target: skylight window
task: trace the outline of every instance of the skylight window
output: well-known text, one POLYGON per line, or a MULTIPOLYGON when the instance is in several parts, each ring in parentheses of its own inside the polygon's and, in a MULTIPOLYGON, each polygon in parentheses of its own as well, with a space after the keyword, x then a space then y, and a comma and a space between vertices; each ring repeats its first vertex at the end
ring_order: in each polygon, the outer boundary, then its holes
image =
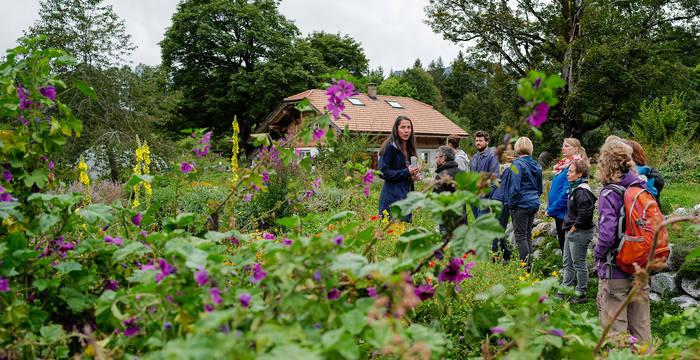
POLYGON ((392 100, 386 100, 386 101, 391 107, 396 108, 402 109, 404 107, 397 102, 392 100))
POLYGON ((360 99, 356 98, 347 98, 350 103, 357 106, 363 106, 365 105, 360 99))

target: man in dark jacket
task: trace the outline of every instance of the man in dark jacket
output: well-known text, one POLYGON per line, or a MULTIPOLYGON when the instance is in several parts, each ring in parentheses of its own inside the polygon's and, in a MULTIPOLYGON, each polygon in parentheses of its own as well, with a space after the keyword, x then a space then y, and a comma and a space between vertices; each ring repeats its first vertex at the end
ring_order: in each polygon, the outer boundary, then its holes
POLYGON ((457 162, 455 160, 455 154, 454 150, 447 146, 440 146, 436 152, 436 163, 437 167, 435 180, 437 181, 434 188, 434 192, 443 192, 445 191, 454 192, 456 188, 453 179, 456 174, 463 171, 459 169, 457 162))
MULTIPOLYGON (((490 138, 488 133, 484 131, 477 131, 475 134, 475 146, 478 151, 472 158, 470 165, 470 171, 482 173, 483 172, 496 174, 494 175, 499 176, 499 165, 498 160, 495 154, 495 151, 489 148, 489 142, 490 138)), ((473 206, 472 207, 473 214, 475 219, 484 214, 488 213, 490 209, 479 209, 473 206)), ((481 195, 480 198, 490 198, 490 191, 481 195)), ((495 189, 495 185, 493 185, 491 190, 495 189)))

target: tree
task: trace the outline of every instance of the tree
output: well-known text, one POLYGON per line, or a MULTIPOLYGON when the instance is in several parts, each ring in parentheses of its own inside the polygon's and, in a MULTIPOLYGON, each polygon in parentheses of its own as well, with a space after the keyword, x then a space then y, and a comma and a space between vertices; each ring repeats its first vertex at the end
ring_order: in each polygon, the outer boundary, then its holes
POLYGON ((252 128, 285 97, 315 86, 319 80, 319 75, 328 71, 318 50, 304 42, 296 42, 299 32, 296 26, 279 13, 276 2, 272 0, 188 0, 180 2, 174 15, 172 25, 166 30, 165 39, 161 42, 163 63, 172 77, 175 88, 182 92, 183 98, 178 107, 179 120, 169 124, 169 130, 176 131, 182 127, 208 127, 220 134, 226 133, 233 118, 237 114, 243 140, 249 137, 252 128))
POLYGON ((423 69, 416 67, 415 68, 407 69, 401 77, 401 81, 413 88, 417 89, 415 99, 430 105, 438 109, 442 108, 442 103, 440 91, 435 85, 431 76, 423 69))
POLYGON ((340 34, 331 34, 323 32, 314 32, 307 36, 306 40, 310 43, 311 47, 319 51, 325 65, 332 70, 346 70, 355 77, 359 77, 367 73, 369 61, 366 57, 361 44, 348 35, 341 36, 340 34))
POLYGON ((579 136, 610 119, 624 127, 636 115, 641 100, 651 90, 662 94, 688 86, 688 67, 697 55, 698 45, 696 38, 698 31, 697 17, 700 13, 700 4, 694 1, 679 0, 605 1, 570 0, 558 1, 521 0, 514 2, 487 0, 460 2, 444 0, 431 0, 426 9, 429 24, 435 32, 456 43, 473 41, 477 43, 469 52, 482 59, 503 65, 505 72, 514 79, 525 75, 530 68, 559 73, 568 84, 559 96, 563 103, 552 112, 552 126, 564 125, 566 135, 579 136))
POLYGON ((391 76, 385 80, 378 86, 377 91, 378 94, 383 95, 399 96, 406 97, 415 98, 417 94, 417 89, 403 82, 396 76, 391 76))
MULTIPOLYGON (((122 67, 125 58, 134 48, 124 23, 114 12, 111 5, 104 5, 102 0, 45 0, 41 2, 40 19, 24 33, 26 37, 34 37, 49 34, 40 44, 44 47, 50 47, 62 49, 77 59, 77 65, 60 68, 62 77, 77 79, 94 89, 96 96, 92 98, 84 96, 82 92, 75 89, 59 94, 60 99, 73 109, 73 113, 84 122, 83 136, 69 141, 67 162, 72 162, 78 154, 89 148, 102 148, 105 153, 112 179, 117 180, 119 176, 119 151, 134 143, 137 135, 144 139, 150 139, 152 132, 150 120, 144 116, 143 108, 139 108, 139 98, 129 95, 133 92, 128 83, 133 74, 128 67, 122 67)), ((161 103, 162 98, 159 94, 157 103, 161 103)))

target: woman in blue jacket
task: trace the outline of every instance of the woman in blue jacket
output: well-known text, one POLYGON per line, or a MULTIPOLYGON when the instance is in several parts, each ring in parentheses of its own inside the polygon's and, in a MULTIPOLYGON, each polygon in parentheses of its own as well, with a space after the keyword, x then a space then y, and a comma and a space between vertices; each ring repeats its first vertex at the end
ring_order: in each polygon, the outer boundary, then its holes
POLYGON ((562 153, 563 157, 554 167, 554 176, 552 180, 548 196, 548 206, 545 215, 555 218, 555 222, 560 249, 563 251, 565 239, 565 232, 562 228, 563 222, 566 214, 568 197, 567 190, 570 184, 568 180, 568 170, 571 163, 582 159, 586 159, 586 153, 579 140, 574 138, 565 138, 562 147, 562 153))
MULTIPOLYGON (((379 215, 383 216, 384 209, 391 216, 390 208, 393 203, 406 198, 407 194, 414 189, 414 181, 417 181, 419 176, 419 168, 411 166, 410 157, 417 156, 416 147, 416 143, 411 120, 405 116, 399 116, 396 120, 392 128, 392 133, 382 144, 380 148, 378 168, 381 173, 380 177, 384 179, 384 184, 380 195, 379 204, 379 215)), ((409 214, 402 221, 410 221, 411 217, 409 214)))
POLYGON ((514 149, 517 157, 510 165, 518 170, 505 173, 501 185, 503 189, 503 201, 504 207, 510 209, 514 230, 515 241, 518 248, 520 260, 527 262, 528 273, 531 268, 532 238, 531 234, 535 215, 540 205, 539 197, 543 193, 542 184, 542 167, 531 156, 533 149, 533 145, 530 139, 526 137, 521 137, 515 142, 514 149))

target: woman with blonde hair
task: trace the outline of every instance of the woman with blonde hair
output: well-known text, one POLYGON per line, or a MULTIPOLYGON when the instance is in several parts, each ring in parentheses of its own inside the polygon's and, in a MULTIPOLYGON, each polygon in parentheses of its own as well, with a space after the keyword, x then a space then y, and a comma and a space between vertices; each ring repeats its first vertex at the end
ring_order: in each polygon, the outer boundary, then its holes
POLYGON ((567 209, 567 190, 570 184, 567 177, 570 164, 579 160, 584 160, 588 161, 585 150, 578 139, 572 138, 565 138, 562 145, 562 153, 563 157, 553 168, 554 176, 552 180, 548 196, 548 206, 545 215, 554 218, 556 227, 558 240, 560 248, 563 252, 565 240, 565 232, 562 227, 567 209))
POLYGON ((612 333, 628 331, 642 343, 651 339, 650 326, 650 312, 648 288, 644 289, 646 293, 642 300, 630 302, 628 306, 621 311, 618 317, 613 319, 614 315, 623 303, 632 286, 632 277, 615 264, 613 252, 618 247, 620 240, 617 236, 617 227, 621 209, 624 205, 623 197, 608 185, 612 184, 624 187, 637 186, 646 188, 646 182, 637 175, 632 148, 622 140, 612 140, 604 145, 601 149, 596 172, 596 179, 605 186, 600 194, 599 203, 598 241, 594 249, 595 262, 599 280, 598 292, 596 299, 599 311, 599 319, 602 327, 606 327, 609 322, 613 322, 611 329, 612 333))
POLYGON ((539 198, 542 193, 542 169, 538 162, 531 157, 533 150, 533 145, 530 139, 526 137, 519 137, 514 146, 515 153, 518 157, 513 161, 511 167, 517 169, 506 173, 500 186, 503 187, 503 207, 510 210, 511 216, 513 222, 515 239, 518 248, 520 260, 527 262, 528 273, 531 269, 532 237, 532 230, 535 215, 539 208, 540 204, 539 198))

